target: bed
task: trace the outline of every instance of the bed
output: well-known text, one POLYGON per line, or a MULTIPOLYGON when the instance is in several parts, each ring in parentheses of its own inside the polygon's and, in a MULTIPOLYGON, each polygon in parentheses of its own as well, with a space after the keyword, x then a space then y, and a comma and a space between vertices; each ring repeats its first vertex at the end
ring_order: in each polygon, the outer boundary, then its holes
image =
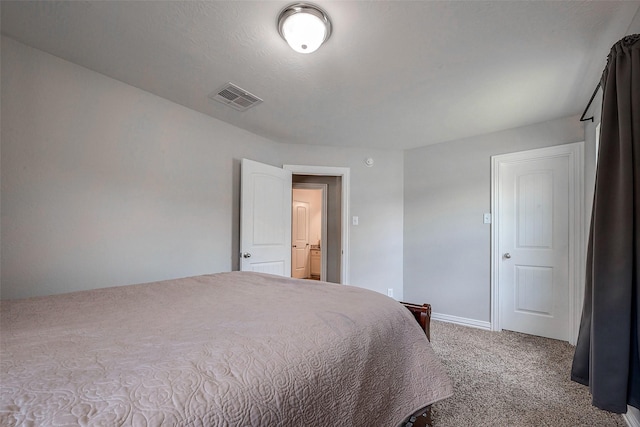
POLYGON ((246 272, 230 272, 174 280, 1 302, 0 333, 0 425, 265 426, 399 426, 413 413, 453 394, 452 384, 410 311, 386 296, 360 288, 246 272))

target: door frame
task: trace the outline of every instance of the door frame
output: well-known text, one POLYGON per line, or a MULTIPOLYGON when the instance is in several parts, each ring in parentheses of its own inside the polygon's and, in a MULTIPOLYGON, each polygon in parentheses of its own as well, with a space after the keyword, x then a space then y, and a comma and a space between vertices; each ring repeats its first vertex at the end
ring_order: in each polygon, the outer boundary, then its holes
POLYGON ((333 176, 341 177, 341 250, 340 283, 344 285, 349 284, 349 200, 350 178, 350 168, 342 167, 313 166, 307 165, 295 165, 285 164, 282 168, 292 172, 293 175, 333 176))
POLYGON ((491 331, 501 331, 500 281, 499 272, 501 258, 500 249, 500 196, 501 192, 500 183, 501 178, 500 171, 501 165, 555 157, 569 157, 569 252, 568 256, 569 290, 568 306, 569 312, 569 343, 575 346, 579 328, 584 287, 585 263, 586 249, 584 245, 585 240, 584 199, 584 142, 572 143, 505 154, 491 156, 491 210, 492 214, 491 239, 491 331))
MULTIPOLYGON (((327 242, 327 199, 328 185, 320 183, 292 183, 292 190, 299 189, 303 189, 322 190, 321 224, 321 242, 327 242)), ((325 281, 326 279, 326 261, 327 253, 326 249, 321 251, 321 269, 320 280, 325 281)))

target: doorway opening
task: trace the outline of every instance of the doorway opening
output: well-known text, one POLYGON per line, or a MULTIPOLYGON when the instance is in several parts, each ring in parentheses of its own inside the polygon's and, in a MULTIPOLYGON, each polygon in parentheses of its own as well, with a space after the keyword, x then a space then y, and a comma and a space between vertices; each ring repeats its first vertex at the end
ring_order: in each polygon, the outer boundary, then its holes
MULTIPOLYGON (((303 250, 296 252, 301 262, 308 262, 309 269, 308 278, 318 275, 320 280, 336 283, 345 283, 341 280, 342 262, 342 196, 342 178, 338 176, 325 176, 293 174, 292 179, 293 194, 292 201, 296 200, 295 195, 303 195, 299 201, 310 200, 309 212, 320 214, 316 224, 319 229, 319 236, 315 227, 316 234, 311 234, 309 240, 309 256, 304 260, 303 250), (312 197, 305 197, 305 191, 309 195, 324 193, 320 200, 321 206, 317 206, 318 200, 314 203, 312 197)), ((294 227, 300 228, 299 223, 293 224, 295 220, 292 215, 292 246, 298 244, 294 243, 295 235, 301 230, 294 230, 294 227)), ((298 248, 292 248, 292 277, 295 277, 296 262, 293 258, 293 251, 298 248)), ((301 208, 297 207, 298 212, 293 214, 298 215, 301 208)), ((310 232, 313 226, 309 226, 310 232)))
POLYGON ((327 184, 313 183, 302 183, 292 182, 292 252, 291 277, 315 280, 326 280, 326 247, 322 244, 327 242, 327 184))
POLYGON ((251 271, 275 274, 287 277, 291 277, 292 216, 291 218, 293 182, 311 184, 327 184, 326 222, 326 238, 322 237, 320 243, 324 252, 326 247, 326 281, 342 284, 349 284, 349 229, 347 221, 349 213, 349 168, 300 165, 283 165, 283 169, 242 158, 240 188, 240 271, 251 271))
POLYGON ((320 240, 321 254, 321 270, 326 272, 323 280, 334 283, 349 284, 349 229, 347 221, 349 217, 349 206, 350 168, 301 165, 283 165, 284 169, 292 172, 292 185, 301 184, 326 185, 326 237, 322 236, 320 240))

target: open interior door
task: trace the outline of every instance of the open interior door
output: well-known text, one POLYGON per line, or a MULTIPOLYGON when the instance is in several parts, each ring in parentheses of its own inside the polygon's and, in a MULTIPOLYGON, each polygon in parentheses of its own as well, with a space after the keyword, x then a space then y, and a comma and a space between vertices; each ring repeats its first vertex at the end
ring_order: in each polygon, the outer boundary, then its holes
POLYGON ((292 175, 291 171, 260 163, 242 158, 241 170, 240 270, 266 273, 291 277, 291 213, 292 175))

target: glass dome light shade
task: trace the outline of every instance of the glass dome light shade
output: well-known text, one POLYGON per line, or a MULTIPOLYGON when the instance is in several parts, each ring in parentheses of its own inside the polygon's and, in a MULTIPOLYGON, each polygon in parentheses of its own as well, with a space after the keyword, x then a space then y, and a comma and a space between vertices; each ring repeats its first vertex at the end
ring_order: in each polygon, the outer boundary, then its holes
POLYGON ((284 9, 280 15, 278 25, 279 32, 294 51, 301 53, 311 53, 318 49, 329 36, 331 28, 329 20, 325 13, 315 6, 307 4, 294 4, 284 9))

